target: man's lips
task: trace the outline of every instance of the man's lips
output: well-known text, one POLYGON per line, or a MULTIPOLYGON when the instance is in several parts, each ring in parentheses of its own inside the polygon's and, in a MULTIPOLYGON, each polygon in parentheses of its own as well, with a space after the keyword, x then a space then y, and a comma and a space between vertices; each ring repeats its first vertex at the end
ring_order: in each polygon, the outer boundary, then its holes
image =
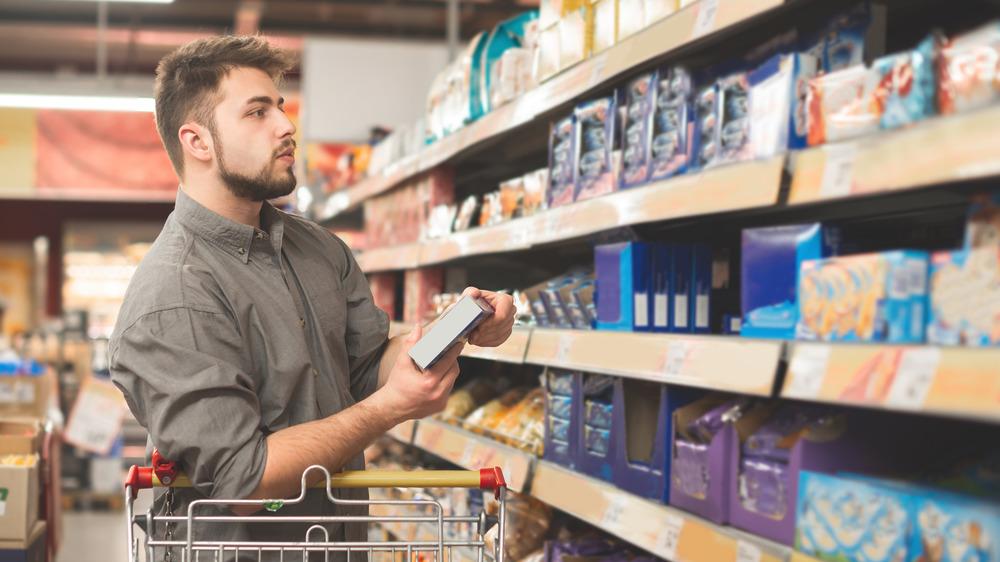
POLYGON ((294 163, 294 158, 295 148, 290 148, 285 151, 279 154, 277 158, 280 159, 285 160, 291 163, 294 163))

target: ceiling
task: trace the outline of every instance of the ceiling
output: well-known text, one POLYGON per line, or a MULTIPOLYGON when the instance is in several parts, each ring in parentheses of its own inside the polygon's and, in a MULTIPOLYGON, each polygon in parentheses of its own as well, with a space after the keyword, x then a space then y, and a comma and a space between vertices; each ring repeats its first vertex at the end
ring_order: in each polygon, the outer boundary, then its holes
MULTIPOLYGON (((259 32, 286 48, 301 51, 304 36, 344 36, 445 41, 447 1, 442 0, 175 0, 170 4, 107 2, 107 71, 109 75, 137 75, 151 74, 160 58, 175 47, 200 36, 230 33, 250 34, 259 32)), ((98 54, 98 2, 55 0, 0 0, 0 52, 0 72, 52 73, 61 76, 83 75, 96 73, 98 54)), ((538 0, 461 0, 460 5, 460 32, 463 40, 525 10, 537 7, 538 0)))

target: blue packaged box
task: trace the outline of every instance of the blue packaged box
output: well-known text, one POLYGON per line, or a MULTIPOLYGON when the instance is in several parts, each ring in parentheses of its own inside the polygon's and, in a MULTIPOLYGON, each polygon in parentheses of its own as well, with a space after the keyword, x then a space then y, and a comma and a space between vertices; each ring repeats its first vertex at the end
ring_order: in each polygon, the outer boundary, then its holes
POLYGON ((740 335, 742 327, 742 317, 738 315, 723 315, 723 335, 740 335))
POLYGON ((652 136, 654 111, 657 106, 657 72, 650 72, 640 76, 629 83, 626 90, 626 108, 622 130, 622 141, 623 159, 620 183, 621 188, 628 188, 646 183, 650 175, 650 147, 652 136))
POLYGON ((820 58, 823 72, 833 72, 874 60, 885 52, 886 30, 886 7, 879 4, 864 3, 839 14, 832 18, 816 33, 805 38, 803 50, 820 58))
POLYGON ((692 246, 688 244, 672 244, 671 286, 672 294, 671 302, 673 313, 671 331, 685 333, 692 331, 692 302, 694 294, 693 287, 693 267, 692 246))
POLYGON ((994 346, 1000 345, 1000 250, 996 247, 982 247, 974 249, 936 252, 931 255, 930 274, 930 317, 928 321, 927 334, 928 343, 941 345, 994 346))
POLYGON ((692 88, 692 80, 690 74, 682 68, 664 69, 660 70, 656 80, 655 111, 652 121, 652 137, 650 141, 651 160, 650 181, 658 181, 686 172, 691 158, 691 139, 694 128, 693 109, 691 104, 692 88))
POLYGON ((574 114, 551 124, 549 151, 549 185, 548 204, 550 208, 570 203, 574 201, 576 185, 576 168, 577 140, 574 114))
POLYGON ((572 432, 582 423, 579 404, 582 400, 580 392, 582 374, 575 372, 563 372, 550 370, 542 380, 546 390, 545 409, 545 426, 543 452, 544 459, 572 469, 576 469, 577 442, 572 432))
POLYGON ((912 535, 911 514, 913 510, 913 498, 909 495, 874 482, 804 471, 800 472, 795 532, 795 548, 818 559, 839 562, 845 561, 890 562, 913 559, 908 556, 912 535))
POLYGON ((1000 560, 1000 507, 996 503, 945 492, 932 491, 911 485, 913 499, 912 508, 912 520, 915 527, 911 543, 909 560, 917 561, 962 562, 971 561, 978 562, 1000 560))
POLYGON ((578 105, 575 111, 576 134, 577 140, 575 192, 575 201, 583 200, 612 192, 617 189, 617 178, 614 173, 612 154, 616 148, 617 130, 617 105, 616 96, 609 96, 578 105))
POLYGON ((692 146, 691 157, 689 164, 690 169, 699 170, 707 168, 717 163, 719 152, 719 141, 718 88, 714 81, 697 91, 693 104, 694 119, 691 142, 692 146))
POLYGON ((574 410, 578 423, 572 427, 576 450, 575 465, 580 472, 611 482, 614 457, 611 451, 611 437, 614 425, 613 419, 611 429, 590 424, 587 418, 585 405, 593 402, 612 403, 616 377, 599 374, 584 374, 580 379, 580 387, 579 394, 581 407, 574 410))
POLYGON ((807 103, 808 81, 818 73, 819 61, 816 57, 808 54, 776 55, 748 75, 751 124, 750 129, 750 141, 754 157, 767 158, 783 153, 790 149, 800 149, 807 147, 808 123, 808 107, 807 103))
POLYGON ((711 304, 713 257, 713 250, 711 245, 705 244, 693 244, 691 248, 692 254, 692 277, 691 286, 693 298, 693 305, 691 309, 691 331, 695 333, 711 333, 711 304))
POLYGON ((798 316, 797 286, 800 266, 803 261, 835 255, 839 249, 840 238, 838 230, 815 223, 797 225, 746 229, 742 232, 741 303, 743 318, 741 335, 745 337, 794 339, 798 316))
POLYGON ((597 329, 602 330, 631 331, 648 331, 650 327, 649 316, 649 244, 642 242, 628 242, 616 244, 596 246, 594 250, 597 291, 596 305, 597 313, 597 329))
POLYGON ((747 72, 739 72, 720 79, 716 90, 717 102, 718 129, 717 136, 717 163, 731 163, 745 161, 751 159, 753 155, 750 138, 749 87, 747 72))
POLYGON ((929 118, 935 114, 936 100, 936 72, 937 38, 932 35, 922 41, 916 49, 880 58, 873 63, 873 68, 879 80, 875 92, 875 99, 884 104, 880 115, 879 124, 882 129, 892 129, 929 118))
POLYGON ((651 249, 651 281, 652 303, 652 325, 651 330, 655 332, 669 332, 672 326, 670 313, 673 298, 672 285, 672 270, 673 266, 671 246, 666 244, 652 244, 651 249))

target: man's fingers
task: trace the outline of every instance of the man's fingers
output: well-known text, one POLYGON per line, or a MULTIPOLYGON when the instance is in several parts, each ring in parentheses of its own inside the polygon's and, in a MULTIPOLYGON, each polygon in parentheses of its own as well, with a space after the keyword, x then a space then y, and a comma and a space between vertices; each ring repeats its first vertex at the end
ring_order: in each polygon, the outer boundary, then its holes
POLYGON ((404 348, 407 349, 411 347, 421 338, 422 334, 422 327, 418 322, 411 331, 404 340, 404 348))

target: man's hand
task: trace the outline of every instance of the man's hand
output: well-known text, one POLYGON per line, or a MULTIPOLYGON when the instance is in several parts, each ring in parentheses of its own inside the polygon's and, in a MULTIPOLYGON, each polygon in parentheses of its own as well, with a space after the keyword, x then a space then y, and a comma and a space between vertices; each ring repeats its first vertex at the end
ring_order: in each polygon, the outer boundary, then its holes
POLYGON ((469 344, 481 347, 496 347, 502 344, 510 337, 514 323, 515 309, 513 299, 510 295, 481 290, 474 287, 469 287, 463 292, 463 296, 470 296, 474 298, 481 297, 486 300, 494 307, 495 311, 493 315, 484 321, 471 332, 468 339, 469 344))
POLYGON ((418 323, 404 340, 385 384, 379 390, 386 402, 387 414, 395 418, 397 423, 410 419, 419 419, 443 410, 459 372, 457 359, 464 348, 464 343, 459 342, 448 350, 427 370, 421 371, 407 352, 422 336, 422 328, 418 323))

